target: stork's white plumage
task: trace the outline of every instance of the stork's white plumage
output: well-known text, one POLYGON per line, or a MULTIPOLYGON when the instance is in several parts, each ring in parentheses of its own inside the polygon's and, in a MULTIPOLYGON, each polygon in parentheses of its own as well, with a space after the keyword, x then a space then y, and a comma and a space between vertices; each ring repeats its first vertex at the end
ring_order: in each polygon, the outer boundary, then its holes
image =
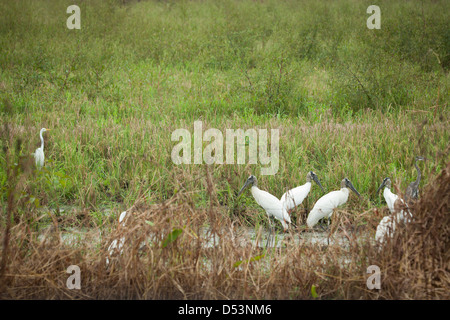
MULTIPOLYGON (((116 253, 122 254, 123 250, 123 246, 125 241, 125 236, 124 238, 123 236, 118 239, 113 240, 108 248, 108 253, 110 257, 116 253)), ((119 223, 121 227, 125 227, 125 222, 124 220, 127 214, 127 211, 125 211, 120 214, 119 219, 119 223)), ((109 263, 109 259, 107 256, 106 261, 107 266, 109 263)))
POLYGON ((404 207, 408 208, 407 204, 399 197, 391 191, 391 182, 390 178, 386 177, 383 181, 379 188, 378 187, 377 194, 384 186, 383 195, 384 197, 389 209, 391 213, 393 213, 397 211, 400 212, 403 207, 404 207))
POLYGON ((391 237, 393 233, 395 230, 395 226, 394 219, 395 215, 390 215, 383 217, 383 218, 377 227, 376 231, 375 238, 378 243, 383 243, 386 235, 390 237, 391 237))
POLYGON ((311 228, 318 223, 319 220, 326 217, 331 218, 334 209, 346 203, 348 199, 349 195, 349 188, 359 196, 360 195, 356 190, 352 184, 349 179, 345 178, 341 181, 341 189, 337 191, 333 191, 321 197, 315 204, 313 208, 309 214, 307 220, 307 225, 311 228))
POLYGON ((276 219, 280 221, 286 231, 289 227, 288 223, 291 223, 290 217, 286 210, 284 209, 280 200, 273 195, 267 192, 262 190, 257 187, 257 180, 255 176, 251 175, 246 182, 239 192, 238 196, 242 193, 247 186, 251 185, 251 192, 255 200, 266 212, 268 216, 270 222, 270 217, 274 217, 276 219))
POLYGON ((391 213, 394 213, 394 204, 398 199, 399 201, 399 197, 390 190, 390 188, 386 187, 383 192, 383 195, 387 204, 388 207, 391 213))
POLYGON ((283 194, 283 196, 279 199, 282 203, 284 209, 288 212, 292 209, 301 204, 307 196, 311 190, 312 184, 311 180, 315 181, 323 191, 323 188, 315 173, 313 171, 309 171, 306 177, 307 182, 305 184, 292 189, 283 194))
POLYGON ((290 217, 286 211, 282 206, 281 201, 271 194, 265 191, 261 190, 256 186, 251 186, 251 192, 256 202, 263 208, 264 208, 269 217, 272 216, 281 222, 284 229, 288 229, 289 225, 287 224, 291 222, 290 217))
POLYGON ((387 176, 383 181, 377 191, 377 194, 380 189, 384 187, 383 195, 390 211, 391 215, 383 217, 378 226, 376 231, 375 238, 377 242, 382 243, 385 241, 385 235, 391 237, 395 231, 396 224, 400 222, 407 223, 411 220, 412 216, 410 212, 407 204, 399 197, 390 190, 391 186, 391 180, 387 176))
MULTIPOLYGON (((127 214, 127 211, 123 211, 119 217, 119 223, 122 223, 125 218, 127 214)), ((125 224, 126 223, 121 224, 124 226, 125 224)))
POLYGON ((381 244, 385 242, 385 236, 392 237, 395 231, 396 225, 399 223, 406 223, 410 222, 412 217, 409 211, 402 210, 401 212, 392 214, 384 217, 382 219, 377 227, 375 238, 376 242, 381 244))

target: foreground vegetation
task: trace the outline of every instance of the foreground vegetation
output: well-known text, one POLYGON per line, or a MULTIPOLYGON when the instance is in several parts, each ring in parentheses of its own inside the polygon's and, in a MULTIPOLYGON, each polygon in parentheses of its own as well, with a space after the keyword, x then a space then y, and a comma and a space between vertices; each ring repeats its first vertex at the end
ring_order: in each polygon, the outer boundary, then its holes
MULTIPOLYGON (((435 181, 424 189, 425 196, 413 207, 414 219, 411 223, 397 227, 394 235, 381 249, 366 237, 372 235, 381 217, 376 210, 357 215, 342 210, 335 213, 329 235, 331 239, 344 235, 345 245, 331 241, 329 245, 313 244, 301 238, 300 243, 293 240, 304 235, 297 230, 290 229, 291 239, 285 241, 281 248, 265 249, 255 246, 238 232, 239 221, 232 221, 217 202, 211 188, 209 195, 211 202, 208 208, 197 209, 191 201, 191 193, 181 192, 164 203, 149 206, 139 202, 129 210, 128 219, 112 233, 103 234, 97 229, 92 229, 70 243, 61 240, 61 229, 48 230, 42 238, 30 230, 26 220, 19 221, 11 230, 8 249, 8 272, 2 275, 0 291, 2 298, 24 299, 29 298, 66 299, 326 299, 448 299, 450 280, 448 269, 448 244, 450 233, 449 213, 450 203, 450 164, 435 181), (81 290, 67 290, 67 268, 74 264, 80 268, 81 290), (380 287, 375 289, 367 287, 369 265, 380 269, 380 287), (109 255, 110 240, 124 237, 123 253, 109 255)), ((213 181, 207 178, 208 185, 213 185, 213 181)))
MULTIPOLYGON (((432 183, 449 162, 449 101, 450 31, 447 12, 450 8, 448 1, 424 2, 381 1, 382 25, 380 30, 366 29, 367 3, 340 1, 271 1, 144 1, 138 2, 92 1, 81 4, 81 30, 67 30, 66 25, 68 1, 1 1, 0 6, 0 114, 2 121, 0 171, 3 240, 11 234, 10 245, 22 247, 8 261, 18 274, 25 274, 35 267, 41 253, 48 252, 50 261, 61 261, 65 251, 47 252, 37 239, 37 233, 43 226, 86 226, 108 234, 119 212, 139 204, 137 212, 151 216, 150 223, 161 228, 161 236, 170 230, 192 225, 193 231, 202 226, 228 229, 233 221, 252 226, 268 222, 248 192, 238 199, 234 196, 250 173, 257 175, 260 187, 280 197, 287 189, 303 184, 308 170, 316 171, 326 192, 337 189, 342 178, 348 176, 362 196, 361 200, 351 196, 342 213, 352 215, 351 221, 371 234, 383 214, 384 199, 374 193, 384 177, 391 176, 396 194, 401 194, 416 177, 413 161, 416 154, 428 158, 420 166, 423 173, 421 188, 432 183), (220 130, 259 128, 280 130, 280 163, 277 175, 258 176, 260 165, 175 165, 171 158, 173 130, 184 128, 192 132, 195 120, 203 120, 203 129, 216 128, 220 130), (46 166, 40 172, 35 171, 30 155, 40 143, 38 133, 41 127, 52 128, 45 135, 46 166), (37 255, 25 263, 19 253, 37 255), (169 220, 160 221, 153 216, 158 212, 169 220)), ((373 259, 386 266, 388 261, 374 259, 372 243, 352 245, 351 266, 344 272, 338 265, 340 250, 331 248, 329 269, 312 274, 313 267, 323 264, 322 254, 291 272, 287 267, 315 250, 290 245, 266 259, 270 265, 279 260, 281 283, 294 289, 287 291, 271 290, 277 283, 264 268, 242 274, 248 286, 231 294, 242 282, 241 274, 235 278, 230 268, 237 262, 251 259, 262 254, 249 247, 230 252, 228 277, 217 279, 207 285, 211 290, 202 295, 194 288, 203 286, 212 273, 193 264, 194 283, 177 282, 178 273, 162 273, 158 264, 151 267, 152 273, 136 260, 133 282, 143 277, 153 285, 110 297, 267 298, 309 298, 311 286, 330 274, 335 282, 326 281, 320 297, 373 298, 443 297, 442 288, 448 288, 448 274, 425 282, 439 288, 435 296, 411 288, 403 295, 388 290, 380 295, 366 292, 362 277, 356 289, 349 279, 356 275, 363 277, 368 262, 373 259), (174 285, 178 292, 162 289, 174 285), (217 283, 226 283, 226 290, 217 283)), ((167 251, 158 251, 167 271, 198 260, 183 260, 182 252, 190 252, 197 258, 205 256, 215 269, 224 258, 218 251, 191 248, 189 237, 167 251)), ((84 256, 85 271, 104 261, 105 248, 94 245, 66 251, 71 258, 84 256)), ((306 203, 294 213, 298 227, 304 224, 305 212, 323 194, 314 186, 306 203)), ((116 282, 103 283, 93 274, 92 279, 107 286, 127 287, 129 274, 119 267, 116 282)), ((229 252, 233 243, 224 234, 220 252, 229 252)), ((109 296, 93 289, 85 298, 109 296)), ((14 297, 40 295, 27 291, 8 295, 14 297)), ((46 288, 42 294, 61 298, 58 292, 46 288)), ((151 224, 137 224, 148 234, 151 224)), ((19 284, 11 277, 9 285, 19 284)))

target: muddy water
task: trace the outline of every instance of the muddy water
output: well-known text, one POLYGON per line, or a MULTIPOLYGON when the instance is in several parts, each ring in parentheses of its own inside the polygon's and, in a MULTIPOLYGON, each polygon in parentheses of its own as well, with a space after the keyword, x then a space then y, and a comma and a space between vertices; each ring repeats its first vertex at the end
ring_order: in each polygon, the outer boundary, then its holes
MULTIPOLYGON (((349 239, 342 234, 336 233, 330 236, 329 232, 326 230, 283 233, 279 232, 271 233, 263 228, 256 229, 252 228, 239 227, 234 230, 233 235, 236 245, 244 246, 250 244, 255 247, 263 248, 268 247, 284 248, 288 243, 292 243, 304 245, 324 245, 322 246, 336 245, 346 249, 349 245, 349 239)), ((97 229, 81 228, 66 228, 59 233, 60 241, 66 245, 71 246, 81 244, 87 240, 91 245, 101 244, 102 239, 106 240, 110 238, 109 232, 102 232, 97 229)), ((202 232, 203 245, 206 247, 212 247, 217 246, 220 242, 220 237, 216 234, 212 235, 206 227, 202 232)), ((51 234, 50 228, 45 228, 37 238, 42 241, 51 234)), ((368 237, 362 237, 361 240, 368 240, 368 237)))
MULTIPOLYGON (((313 231, 306 231, 300 232, 291 229, 289 233, 277 232, 270 234, 267 228, 259 227, 260 228, 244 227, 236 227, 232 230, 236 245, 246 245, 250 244, 255 247, 263 248, 268 246, 279 248, 285 247, 287 243, 292 243, 304 245, 337 245, 343 248, 349 247, 349 240, 341 233, 336 233, 330 236, 328 228, 318 228, 313 231)), ((87 241, 92 245, 100 244, 103 238, 105 240, 110 239, 110 230, 99 231, 98 229, 80 228, 65 228, 59 234, 60 240, 65 244, 69 246, 83 243, 83 241, 87 241)), ((202 232, 203 245, 206 247, 213 247, 217 245, 220 240, 218 235, 212 235, 206 227, 202 232)), ((103 208, 100 213, 104 218, 116 220, 117 209, 109 208, 103 208)), ((49 224, 43 227, 39 235, 39 240, 41 241, 48 236, 52 226, 49 224)), ((69 206, 60 208, 61 215, 74 214, 78 209, 74 207, 69 206)), ((358 240, 367 241, 371 241, 373 237, 366 235, 358 240)))

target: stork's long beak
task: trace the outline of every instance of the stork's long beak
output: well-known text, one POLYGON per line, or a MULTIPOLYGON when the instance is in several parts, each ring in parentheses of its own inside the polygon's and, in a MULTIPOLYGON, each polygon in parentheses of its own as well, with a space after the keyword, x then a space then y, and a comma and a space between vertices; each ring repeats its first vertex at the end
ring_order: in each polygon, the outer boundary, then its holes
POLYGON ((246 187, 250 184, 249 180, 247 180, 244 185, 240 190, 237 196, 238 197, 242 194, 246 187))
POLYGON ((361 196, 359 193, 354 187, 350 181, 348 181, 347 185, 354 193, 358 195, 358 197, 362 197, 361 196))
POLYGON ((324 190, 316 174, 315 176, 314 174, 313 179, 316 183, 317 183, 320 188, 321 188, 322 192, 324 192, 324 190))
POLYGON ((377 193, 378 195, 378 192, 385 186, 385 182, 384 180, 377 190, 376 194, 377 193))

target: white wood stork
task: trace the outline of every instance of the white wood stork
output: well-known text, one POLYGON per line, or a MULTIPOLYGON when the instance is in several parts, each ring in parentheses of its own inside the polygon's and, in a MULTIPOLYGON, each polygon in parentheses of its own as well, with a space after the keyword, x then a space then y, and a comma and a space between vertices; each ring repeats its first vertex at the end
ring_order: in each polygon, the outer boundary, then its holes
POLYGON ((270 228, 273 229, 270 219, 272 216, 276 219, 280 221, 285 231, 289 228, 289 223, 291 223, 290 217, 286 210, 284 209, 280 200, 273 195, 265 191, 261 190, 257 187, 257 181, 256 176, 250 175, 236 197, 239 197, 247 187, 251 185, 251 192, 255 200, 266 212, 268 216, 270 228))
POLYGON ((315 204, 313 208, 309 214, 307 220, 307 225, 311 228, 318 223, 319 220, 326 217, 331 218, 333 211, 336 207, 340 206, 346 203, 348 199, 349 195, 349 189, 356 193, 359 197, 360 195, 356 190, 348 178, 344 178, 341 182, 341 189, 337 191, 333 191, 321 197, 315 204))
POLYGON ((35 151, 36 152, 31 154, 35 157, 35 159, 36 167, 40 170, 44 165, 45 160, 44 149, 44 145, 43 132, 48 131, 51 129, 43 128, 40 131, 40 133, 41 147, 37 148, 35 151))
POLYGON ((382 219, 377 227, 375 238, 378 243, 383 243, 386 235, 390 237, 392 236, 395 230, 396 224, 400 222, 407 223, 411 220, 412 216, 406 203, 399 197, 390 190, 391 186, 391 182, 390 178, 386 177, 378 189, 377 193, 384 187, 383 195, 390 211, 391 215, 386 216, 382 219))
POLYGON ((395 213, 394 205, 397 200, 397 206, 401 200, 399 197, 390 190, 391 186, 391 181, 389 177, 385 177, 380 186, 377 190, 377 194, 384 187, 383 195, 387 204, 388 207, 391 213, 395 213))
POLYGON ((410 203, 411 200, 417 200, 419 196, 419 187, 421 176, 421 172, 417 164, 417 161, 421 161, 425 160, 425 158, 420 156, 416 156, 414 165, 418 173, 418 177, 417 177, 416 181, 410 183, 407 188, 405 194, 405 201, 409 203, 410 203))
POLYGON ((303 202, 304 199, 306 198, 310 191, 312 186, 311 180, 314 180, 319 186, 323 192, 323 188, 316 174, 311 170, 307 175, 305 184, 292 189, 283 194, 283 195, 280 199, 282 203, 284 209, 288 212, 303 202))
MULTIPOLYGON (((116 253, 121 254, 122 254, 123 250, 123 246, 125 241, 125 237, 123 236, 119 239, 114 239, 111 243, 108 248, 108 255, 111 256, 116 253)), ((124 228, 125 224, 124 220, 127 214, 127 211, 125 211, 120 214, 119 219, 119 224, 124 228)), ((107 266, 109 263, 109 259, 107 256, 106 261, 107 266)))

